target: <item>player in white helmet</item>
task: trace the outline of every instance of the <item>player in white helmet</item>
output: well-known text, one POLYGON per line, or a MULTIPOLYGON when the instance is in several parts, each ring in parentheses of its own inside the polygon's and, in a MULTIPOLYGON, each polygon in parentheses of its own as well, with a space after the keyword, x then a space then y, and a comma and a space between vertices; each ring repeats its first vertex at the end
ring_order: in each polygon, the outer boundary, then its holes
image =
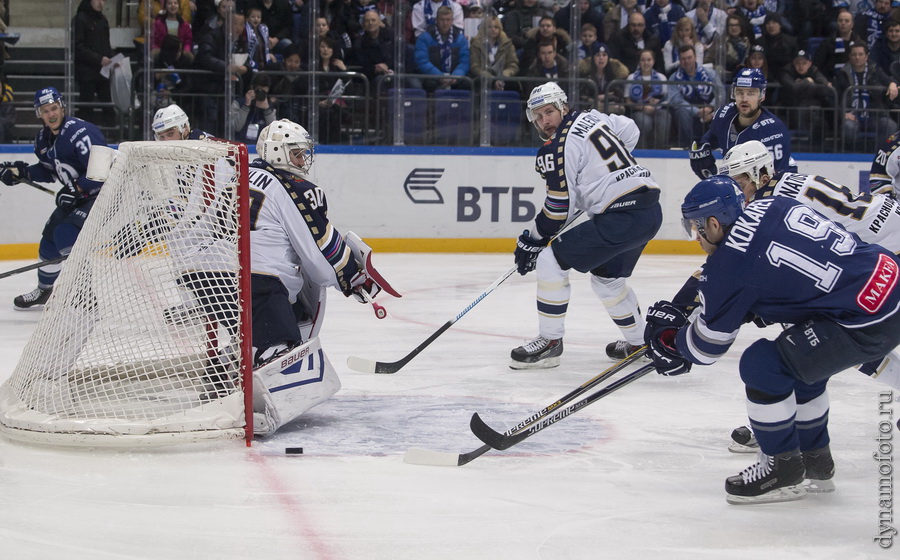
POLYGON ((631 152, 639 139, 639 130, 632 119, 593 111, 569 111, 566 93, 553 81, 534 88, 527 102, 525 115, 547 142, 539 149, 535 167, 546 183, 546 199, 531 228, 518 237, 515 259, 520 275, 536 269, 539 336, 512 351, 510 367, 514 369, 557 367, 563 350, 564 322, 571 290, 568 279, 570 269, 591 274, 591 286, 627 340, 609 345, 606 353, 626 355, 643 344, 644 321, 639 311, 637 297, 626 284, 646 244, 658 232, 662 219, 658 185, 649 170, 638 164, 631 152), (553 238, 583 211, 590 219, 553 238))
POLYGON ((153 131, 155 139, 159 141, 182 140, 201 140, 209 136, 199 129, 193 130, 190 125, 189 119, 185 112, 176 104, 172 104, 158 110, 155 115, 151 127, 153 131))
POLYGON ((327 360, 317 337, 324 314, 326 288, 333 287, 364 302, 373 299, 382 288, 368 275, 369 269, 361 266, 357 255, 366 248, 351 231, 343 236, 329 221, 327 197, 323 189, 306 179, 314 159, 314 143, 302 126, 285 119, 272 122, 261 131, 257 143, 258 158, 250 164, 249 180, 252 211, 251 238, 253 340, 258 368, 255 372, 255 428, 258 433, 269 433, 335 393, 341 387, 337 375, 327 360), (312 373, 295 365, 309 359, 315 362, 312 373), (306 376, 302 384, 292 385, 292 375, 306 376))

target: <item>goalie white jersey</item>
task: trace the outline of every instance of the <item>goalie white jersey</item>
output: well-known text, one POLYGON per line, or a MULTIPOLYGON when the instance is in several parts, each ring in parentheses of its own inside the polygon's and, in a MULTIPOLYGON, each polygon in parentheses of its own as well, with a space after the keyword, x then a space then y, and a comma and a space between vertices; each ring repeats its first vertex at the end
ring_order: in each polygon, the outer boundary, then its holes
POLYGON ((251 202, 251 233, 252 273, 278 277, 287 289, 292 304, 303 286, 305 276, 312 282, 323 287, 335 287, 345 292, 350 290, 350 281, 359 270, 358 265, 340 233, 328 222, 326 197, 322 189, 296 175, 275 169, 262 160, 255 160, 249 168, 249 182, 251 202))
POLYGON ((849 231, 858 235, 863 241, 880 245, 895 253, 900 253, 900 206, 897 201, 888 196, 880 194, 870 195, 856 195, 849 188, 820 176, 791 173, 779 173, 774 176, 767 185, 758 190, 754 196, 754 200, 769 196, 781 196, 795 199, 812 208, 829 219, 841 225, 849 231))

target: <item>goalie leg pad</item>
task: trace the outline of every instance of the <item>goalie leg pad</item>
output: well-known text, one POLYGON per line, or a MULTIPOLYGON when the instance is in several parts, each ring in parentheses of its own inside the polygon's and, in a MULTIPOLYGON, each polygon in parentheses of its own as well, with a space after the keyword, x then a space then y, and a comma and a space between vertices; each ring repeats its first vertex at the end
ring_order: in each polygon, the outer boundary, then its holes
POLYGON ((253 372, 254 428, 258 436, 267 436, 318 404, 328 399, 340 389, 341 384, 336 372, 324 352, 318 338, 313 338, 253 372))

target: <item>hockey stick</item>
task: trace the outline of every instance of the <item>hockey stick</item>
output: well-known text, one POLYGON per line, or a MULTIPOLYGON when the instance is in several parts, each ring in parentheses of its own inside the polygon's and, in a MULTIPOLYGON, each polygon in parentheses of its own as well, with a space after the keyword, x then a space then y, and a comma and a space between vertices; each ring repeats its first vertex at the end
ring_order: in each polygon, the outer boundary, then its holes
POLYGON ((56 196, 57 192, 45 187, 44 187, 29 179, 23 178, 19 178, 18 183, 25 184, 34 188, 41 191, 51 195, 56 196))
POLYGON ((23 267, 5 272, 0 274, 0 279, 39 268, 48 265, 56 264, 64 261, 69 257, 66 255, 58 258, 31 264, 23 267))
MULTIPOLYGON (((356 371, 367 373, 385 373, 390 374, 395 373, 420 353, 442 334, 446 331, 513 274, 518 270, 515 265, 495 281, 466 307, 453 318, 446 322, 441 327, 404 357, 394 362, 380 362, 366 359, 355 356, 349 356, 347 360, 348 367, 356 371)), ((571 227, 583 212, 579 211, 557 234, 553 236, 547 246, 571 227)))
MULTIPOLYGON (((630 355, 581 385, 556 401, 506 431, 503 435, 512 435, 588 391, 644 356, 647 346, 642 346, 630 355)), ((482 447, 470 452, 458 454, 435 451, 419 448, 411 448, 404 454, 404 463, 439 466, 462 466, 477 458, 493 448, 489 445, 483 445, 482 447)))
POLYGON ((524 429, 512 434, 500 433, 491 428, 481 419, 477 413, 473 414, 470 424, 470 428, 479 439, 491 447, 498 450, 504 450, 517 444, 534 434, 574 413, 600 399, 642 377, 655 369, 654 364, 648 364, 620 379, 599 390, 595 393, 559 411, 548 417, 542 418, 532 423, 524 429))
POLYGON ((347 360, 348 367, 359 372, 370 373, 395 373, 415 357, 459 320, 514 273, 518 270, 515 266, 495 281, 483 292, 465 308, 453 318, 444 323, 440 328, 400 360, 393 362, 380 362, 366 359, 355 356, 349 356, 347 360))

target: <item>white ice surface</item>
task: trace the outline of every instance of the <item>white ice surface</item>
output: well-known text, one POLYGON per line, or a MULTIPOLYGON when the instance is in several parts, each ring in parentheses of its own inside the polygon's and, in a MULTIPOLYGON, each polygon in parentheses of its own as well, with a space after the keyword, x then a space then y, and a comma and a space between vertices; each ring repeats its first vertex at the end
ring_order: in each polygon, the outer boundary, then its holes
MULTIPOLYGON (((504 452, 493 451, 462 467, 428 467, 405 464, 401 456, 412 445, 450 452, 472 451, 482 444, 467 429, 473 411, 500 431, 546 406, 610 365, 602 348, 619 335, 583 276, 575 272, 562 366, 548 371, 511 371, 507 366, 510 349, 537 334, 533 275, 511 277, 402 370, 394 375, 361 374, 345 367, 347 355, 397 361, 465 307, 511 265, 511 255, 448 255, 378 254, 376 264, 404 298, 378 297, 392 315, 379 322, 369 308, 331 292, 321 340, 345 385, 337 395, 273 437, 248 449, 238 442, 222 442, 147 451, 77 450, 19 444, 0 438, 0 559, 329 559, 816 559, 899 558, 900 543, 884 551, 872 541, 878 534, 878 466, 872 455, 877 449, 878 393, 886 387, 850 370, 831 381, 831 436, 837 468, 836 493, 785 504, 734 507, 725 503, 724 479, 750 464, 756 456, 730 454, 726 448, 731 429, 746 422, 742 386, 736 369, 741 350, 760 336, 774 337, 779 331, 746 326, 729 354, 717 364, 674 378, 650 375, 504 452), (304 447, 303 456, 283 456, 288 446, 304 447)), ((33 272, 0 281, 0 380, 8 377, 39 315, 11 310, 12 297, 35 287, 33 272)), ((644 256, 631 282, 644 306, 673 295, 701 257, 670 257, 644 256)), ((900 403, 892 402, 893 421, 900 415, 900 403)), ((4 270, 28 263, 5 262, 4 270)))

